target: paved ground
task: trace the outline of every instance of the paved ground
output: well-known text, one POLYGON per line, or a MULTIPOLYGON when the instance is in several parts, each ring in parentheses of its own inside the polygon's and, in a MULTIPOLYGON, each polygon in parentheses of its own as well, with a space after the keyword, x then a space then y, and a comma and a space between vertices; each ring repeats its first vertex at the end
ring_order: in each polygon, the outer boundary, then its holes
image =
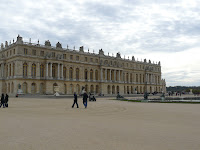
POLYGON ((79 101, 80 108, 71 109, 72 99, 52 99, 20 98, 10 98, 9 108, 0 108, 0 149, 5 150, 78 150, 134 150, 200 150, 200 145, 199 141, 200 137, 200 104, 195 104, 143 103, 126 102, 120 101, 106 100, 109 98, 101 98, 97 99, 97 102, 89 102, 87 109, 84 109, 81 98, 79 101))

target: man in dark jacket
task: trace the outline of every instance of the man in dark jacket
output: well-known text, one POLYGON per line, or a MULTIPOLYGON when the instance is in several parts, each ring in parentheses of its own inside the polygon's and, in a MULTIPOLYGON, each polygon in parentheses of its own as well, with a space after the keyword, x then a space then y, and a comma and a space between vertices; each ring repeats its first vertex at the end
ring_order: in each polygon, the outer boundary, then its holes
POLYGON ((74 93, 74 104, 73 102, 72 109, 76 103, 77 107, 78 109, 79 107, 77 101, 77 95, 75 91, 74 93))
POLYGON ((5 104, 4 95, 2 92, 1 100, 0 109, 3 104, 3 108, 5 108, 5 104))
POLYGON ((6 94, 5 99, 5 107, 8 107, 8 96, 9 98, 8 94, 6 94))
POLYGON ((84 92, 83 97, 83 103, 85 107, 86 109, 87 107, 87 100, 88 96, 86 92, 84 92))

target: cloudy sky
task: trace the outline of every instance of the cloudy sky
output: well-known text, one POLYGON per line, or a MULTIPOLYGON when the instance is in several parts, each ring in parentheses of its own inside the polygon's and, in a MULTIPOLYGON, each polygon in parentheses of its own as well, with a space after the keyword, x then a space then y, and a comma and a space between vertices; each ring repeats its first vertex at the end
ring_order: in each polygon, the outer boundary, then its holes
POLYGON ((153 62, 161 61, 162 71, 162 78, 166 78, 167 86, 183 85, 188 86, 200 86, 200 6, 200 0, 58 0, 54 1, 50 0, 36 0, 32 1, 28 0, 0 0, 0 42, 11 41, 14 37, 15 41, 19 33, 27 43, 30 37, 35 44, 39 38, 41 44, 48 38, 54 46, 58 41, 62 43, 63 47, 69 46, 69 48, 84 46, 86 51, 88 49, 97 53, 100 48, 104 49, 105 54, 116 55, 117 52, 120 52, 123 58, 134 57, 139 60, 149 59, 153 62))

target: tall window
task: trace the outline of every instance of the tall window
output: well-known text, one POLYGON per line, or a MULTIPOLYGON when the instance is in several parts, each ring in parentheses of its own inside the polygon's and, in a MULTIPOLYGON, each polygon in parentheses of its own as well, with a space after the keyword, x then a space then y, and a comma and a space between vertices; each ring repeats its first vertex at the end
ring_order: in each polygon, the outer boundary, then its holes
POLYGON ((13 76, 15 76, 15 63, 13 63, 13 76))
POLYGON ((85 80, 89 79, 88 78, 88 72, 86 68, 85 70, 85 80))
POLYGON ((63 59, 66 59, 66 54, 63 54, 63 59))
POLYGON ((85 62, 87 62, 87 57, 85 57, 85 62))
POLYGON ((80 79, 79 78, 79 68, 76 68, 76 80, 80 79))
POLYGON ((73 79, 73 69, 74 68, 70 67, 69 72, 69 78, 72 79, 73 79))
POLYGON ((55 52, 52 52, 52 57, 55 57, 55 52))
POLYGON ((13 54, 15 54, 15 48, 13 51, 13 54))
POLYGON ((91 68, 90 73, 90 80, 93 80, 93 70, 91 68))
POLYGON ((34 64, 32 64, 32 77, 36 77, 36 65, 34 64))
POLYGON ((126 81, 129 82, 129 74, 127 72, 126 77, 126 81))
POLYGON ((56 76, 56 67, 54 63, 52 66, 52 77, 55 78, 56 76))
POLYGON ((70 55, 70 60, 73 60, 73 55, 70 55))
POLYGON ((63 77, 66 78, 66 67, 64 67, 63 70, 63 77))
POLYGON ((76 56, 76 61, 79 61, 79 56, 76 56))
POLYGON ((41 51, 40 54, 40 56, 44 56, 44 51, 41 51))
POLYGON ((138 82, 138 74, 136 74, 136 82, 138 82))
POLYGON ((8 65, 6 65, 6 77, 8 77, 8 65))
POLYGON ((9 70, 9 76, 11 76, 11 65, 10 63, 9 70))
POLYGON ((95 80, 98 80, 98 71, 96 69, 95 74, 95 80))
POLYGON ((40 66, 40 77, 44 77, 44 65, 42 63, 40 66))
POLYGON ((34 55, 36 55, 36 50, 32 50, 32 55, 36 56, 34 55))
POLYGON ((28 54, 28 49, 26 48, 24 48, 24 54, 28 54))
POLYGON ((23 66, 23 76, 27 77, 27 67, 28 69, 27 63, 24 63, 23 66))

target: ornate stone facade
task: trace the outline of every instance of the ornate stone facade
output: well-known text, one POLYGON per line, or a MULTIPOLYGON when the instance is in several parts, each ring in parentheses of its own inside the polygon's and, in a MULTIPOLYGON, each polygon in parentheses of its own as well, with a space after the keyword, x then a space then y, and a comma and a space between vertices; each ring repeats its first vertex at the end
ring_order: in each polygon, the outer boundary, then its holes
POLYGON ((122 59, 120 53, 117 53, 116 57, 105 55, 102 49, 99 50, 99 54, 85 52, 83 46, 78 50, 73 50, 62 48, 62 44, 58 42, 55 47, 52 47, 50 41, 46 41, 44 45, 39 44, 34 44, 30 42, 24 42, 22 37, 18 36, 17 41, 9 44, 5 41, 5 46, 1 43, 0 60, 0 91, 11 95, 15 95, 21 89, 25 95, 26 93, 35 94, 54 94, 55 88, 59 88, 59 94, 71 94, 74 92, 80 93, 83 87, 88 92, 107 95, 108 94, 117 94, 118 91, 121 94, 128 94, 143 93, 146 91, 150 93, 155 92, 160 92, 165 91, 165 81, 161 79, 161 69, 160 62, 157 64, 151 63, 151 61, 136 61, 134 57, 130 60, 126 59, 122 59))

